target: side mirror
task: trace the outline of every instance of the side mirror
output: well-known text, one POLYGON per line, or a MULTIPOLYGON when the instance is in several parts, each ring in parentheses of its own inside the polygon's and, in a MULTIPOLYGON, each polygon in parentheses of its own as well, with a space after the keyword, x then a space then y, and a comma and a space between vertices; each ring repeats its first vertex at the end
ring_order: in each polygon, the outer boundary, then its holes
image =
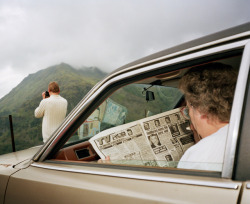
POLYGON ((151 101, 155 100, 154 92, 150 91, 146 91, 146 101, 149 102, 147 101, 151 101))

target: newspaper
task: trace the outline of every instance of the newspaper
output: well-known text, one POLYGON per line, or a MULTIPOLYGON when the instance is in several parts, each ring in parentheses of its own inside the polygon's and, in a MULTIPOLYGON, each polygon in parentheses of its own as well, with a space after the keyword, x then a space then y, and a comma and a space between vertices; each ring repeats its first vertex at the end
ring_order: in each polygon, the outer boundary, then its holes
POLYGON ((168 166, 175 167, 183 154, 188 148, 194 144, 194 141, 189 121, 184 118, 180 112, 181 108, 179 108, 162 113, 136 121, 108 129, 97 134, 89 140, 96 152, 104 160, 108 155, 112 163, 116 163, 127 164, 125 163, 150 166, 168 166))

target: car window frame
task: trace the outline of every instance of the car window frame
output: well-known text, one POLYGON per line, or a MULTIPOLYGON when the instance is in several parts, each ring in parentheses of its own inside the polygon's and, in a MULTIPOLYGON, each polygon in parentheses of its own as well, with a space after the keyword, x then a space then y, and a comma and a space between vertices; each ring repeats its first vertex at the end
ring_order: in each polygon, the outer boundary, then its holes
MULTIPOLYGON (((92 95, 90 97, 85 103, 85 107, 83 103, 82 111, 77 114, 84 114, 89 113, 92 107, 88 107, 90 102, 94 103, 99 101, 102 98, 104 98, 108 95, 100 95, 99 98, 95 96, 97 96, 105 89, 111 92, 113 87, 120 86, 130 83, 141 77, 142 78, 149 77, 152 73, 156 74, 157 73, 159 74, 167 72, 164 70, 173 71, 178 69, 181 67, 183 68, 193 64, 199 64, 199 62, 212 61, 210 60, 218 58, 219 60, 221 56, 229 55, 231 51, 233 56, 237 52, 241 52, 248 40, 242 40, 242 41, 230 43, 228 44, 222 45, 193 53, 166 61, 137 69, 116 76, 108 81, 102 86, 92 95), (125 81, 129 79, 129 81, 125 81)), ((58 129, 58 134, 51 138, 48 145, 45 145, 44 150, 40 156, 35 154, 34 161, 43 161, 48 162, 49 155, 54 152, 52 151, 55 147, 55 143, 62 138, 64 132, 67 134, 67 129, 63 131, 61 127, 61 133, 58 129)), ((212 177, 218 177, 224 174, 219 172, 219 174, 212 174, 212 177)), ((207 176, 206 174, 194 172, 192 175, 198 175, 207 176)), ((186 175, 186 174, 191 172, 185 170, 181 170, 182 174, 186 175)), ((94 105, 92 109, 93 110, 94 105)))
MULTIPOLYGON (((240 132, 240 136, 237 143, 236 156, 234 165, 235 165, 232 178, 235 180, 239 181, 250 180, 250 173, 249 175, 250 169, 250 156, 249 149, 250 143, 249 130, 250 110, 250 77, 248 73, 248 84, 246 88, 246 93, 245 97, 243 110, 242 115, 240 132)), ((247 188, 250 189, 250 185, 248 184, 247 188)))
POLYGON ((241 137, 240 132, 242 113, 246 91, 247 84, 249 71, 250 67, 250 41, 248 41, 245 46, 243 52, 237 81, 233 103, 232 108, 230 119, 230 122, 228 131, 228 135, 225 152, 224 163, 222 171, 222 178, 232 178, 234 169, 235 167, 234 165, 236 154, 237 143, 240 137, 241 137))

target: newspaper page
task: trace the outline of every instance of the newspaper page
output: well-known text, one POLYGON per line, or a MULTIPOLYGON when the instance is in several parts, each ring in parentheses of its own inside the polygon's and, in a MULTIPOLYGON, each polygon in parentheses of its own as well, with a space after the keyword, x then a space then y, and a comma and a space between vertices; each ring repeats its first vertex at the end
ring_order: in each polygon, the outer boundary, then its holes
POLYGON ((175 167, 183 154, 188 148, 194 144, 194 140, 190 126, 189 121, 184 118, 180 112, 180 108, 179 108, 162 113, 136 121, 115 127, 106 130, 99 133, 90 139, 90 142, 95 150, 102 159, 105 159, 108 155, 112 163, 129 164, 152 166, 162 166, 160 167, 168 166, 175 167))

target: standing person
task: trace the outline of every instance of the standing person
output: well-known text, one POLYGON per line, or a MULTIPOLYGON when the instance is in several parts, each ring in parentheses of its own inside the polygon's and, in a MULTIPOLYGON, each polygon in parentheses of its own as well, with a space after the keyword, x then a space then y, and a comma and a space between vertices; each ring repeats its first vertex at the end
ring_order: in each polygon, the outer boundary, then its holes
POLYGON ((201 139, 200 141, 186 151, 182 157, 178 165, 178 168, 194 169, 218 171, 221 171, 224 158, 224 154, 230 116, 236 82, 237 77, 237 73, 231 66, 219 63, 210 63, 190 70, 183 76, 180 82, 180 88, 184 93, 187 104, 186 110, 183 111, 183 115, 191 119, 192 126, 201 139))
POLYGON ((67 100, 62 97, 59 95, 60 91, 59 86, 56 82, 51 82, 48 87, 49 96, 47 99, 45 92, 42 93, 42 97, 43 99, 40 103, 40 105, 35 109, 34 113, 36 118, 39 118, 43 117, 42 126, 43 143, 44 141, 45 143, 52 134, 60 125, 63 121, 66 115, 67 109, 67 100))

